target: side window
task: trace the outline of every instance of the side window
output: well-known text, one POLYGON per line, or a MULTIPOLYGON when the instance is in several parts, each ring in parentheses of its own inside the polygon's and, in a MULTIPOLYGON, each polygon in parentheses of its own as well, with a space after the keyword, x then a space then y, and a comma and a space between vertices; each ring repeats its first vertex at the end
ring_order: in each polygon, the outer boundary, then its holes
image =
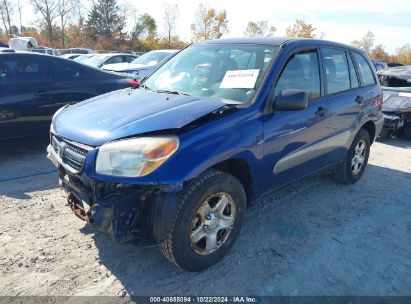
POLYGON ((57 60, 54 62, 53 69, 53 80, 57 82, 76 81, 80 79, 81 67, 81 65, 68 61, 69 62, 64 62, 61 60, 57 60))
POLYGON ((294 54, 288 61, 280 76, 275 88, 275 94, 278 95, 283 90, 291 89, 300 90, 307 92, 310 101, 320 96, 320 79, 318 59, 316 50, 311 50, 300 53, 294 54))
POLYGON ((129 63, 135 59, 135 57, 129 56, 125 56, 125 62, 128 62, 129 63))
POLYGON ((327 88, 327 93, 332 94, 340 92, 350 90, 350 83, 349 70, 346 56, 345 51, 336 49, 327 48, 323 48, 321 51, 324 64, 325 72, 325 76, 327 88))
POLYGON ((123 56, 117 56, 113 57, 106 62, 105 64, 109 64, 122 63, 123 61, 123 56))
POLYGON ((0 82, 3 84, 14 84, 23 83, 27 84, 38 83, 46 82, 48 74, 48 67, 46 63, 43 58, 37 58, 37 56, 12 56, 0 61, 0 82))
POLYGON ((358 88, 359 86, 358 78, 356 73, 352 59, 349 53, 346 53, 347 55, 349 66, 350 73, 350 77, 351 89, 358 88))
POLYGON ((359 73, 362 80, 362 85, 365 86, 373 85, 376 83, 371 68, 365 58, 361 55, 357 53, 354 53, 355 58, 357 62, 359 70, 359 73))

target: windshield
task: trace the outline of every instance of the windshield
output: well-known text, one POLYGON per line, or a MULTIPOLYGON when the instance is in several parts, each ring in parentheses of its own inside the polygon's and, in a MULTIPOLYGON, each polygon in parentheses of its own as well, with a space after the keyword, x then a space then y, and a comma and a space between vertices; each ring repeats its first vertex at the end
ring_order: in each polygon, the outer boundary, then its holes
POLYGON ((233 100, 242 103, 247 103, 252 101, 260 85, 268 67, 276 54, 278 47, 261 45, 245 45, 211 44, 209 45, 193 45, 187 48, 172 58, 162 66, 145 81, 143 87, 150 90, 190 95, 233 100))
POLYGON ((137 58, 132 61, 133 64, 140 64, 150 66, 156 65, 163 60, 169 55, 171 55, 171 53, 165 52, 149 52, 137 58))
POLYGON ((81 55, 73 59, 74 61, 82 63, 84 62, 91 57, 95 55, 81 55))

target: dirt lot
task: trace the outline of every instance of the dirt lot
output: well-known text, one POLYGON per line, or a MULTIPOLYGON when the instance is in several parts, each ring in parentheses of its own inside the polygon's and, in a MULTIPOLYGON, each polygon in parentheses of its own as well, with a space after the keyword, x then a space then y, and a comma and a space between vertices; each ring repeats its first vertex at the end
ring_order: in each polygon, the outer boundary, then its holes
MULTIPOLYGON (((139 248, 131 246, 118 246, 104 236, 91 233, 65 206, 65 196, 58 188, 56 172, 0 183, 0 199, 2 211, 0 218, 0 295, 142 295, 240 295, 411 295, 411 141, 393 140, 385 144, 377 143, 372 147, 370 163, 364 176, 355 186, 342 186, 326 176, 314 177, 282 190, 266 200, 248 210, 246 224, 236 244, 229 255, 217 265, 201 273, 186 273, 166 261, 157 248, 139 248)), ((46 139, 25 143, 15 142, 0 146, 0 179, 32 173, 47 173, 52 167, 45 157, 46 139)))

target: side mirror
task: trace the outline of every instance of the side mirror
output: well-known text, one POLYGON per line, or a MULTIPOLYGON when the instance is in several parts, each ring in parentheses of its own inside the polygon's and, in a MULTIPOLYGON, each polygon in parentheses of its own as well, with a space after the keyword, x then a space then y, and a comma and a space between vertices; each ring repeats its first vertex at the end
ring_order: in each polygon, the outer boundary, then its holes
POLYGON ((277 110, 288 111, 292 111, 304 109, 308 106, 308 95, 305 91, 290 89, 286 90, 282 90, 275 98, 273 108, 277 110))

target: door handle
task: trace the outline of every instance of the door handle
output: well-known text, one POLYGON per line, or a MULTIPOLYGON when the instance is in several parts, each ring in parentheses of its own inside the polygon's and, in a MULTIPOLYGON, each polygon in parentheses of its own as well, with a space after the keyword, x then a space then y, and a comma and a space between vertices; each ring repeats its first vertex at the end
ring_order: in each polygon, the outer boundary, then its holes
POLYGON ((328 109, 323 107, 319 107, 315 113, 315 115, 319 116, 320 117, 326 116, 325 115, 328 111, 328 109))
POLYGON ((355 100, 356 103, 360 104, 364 101, 364 97, 360 96, 357 96, 355 100))
POLYGON ((37 97, 45 97, 49 95, 49 92, 47 91, 39 91, 34 95, 37 97))

